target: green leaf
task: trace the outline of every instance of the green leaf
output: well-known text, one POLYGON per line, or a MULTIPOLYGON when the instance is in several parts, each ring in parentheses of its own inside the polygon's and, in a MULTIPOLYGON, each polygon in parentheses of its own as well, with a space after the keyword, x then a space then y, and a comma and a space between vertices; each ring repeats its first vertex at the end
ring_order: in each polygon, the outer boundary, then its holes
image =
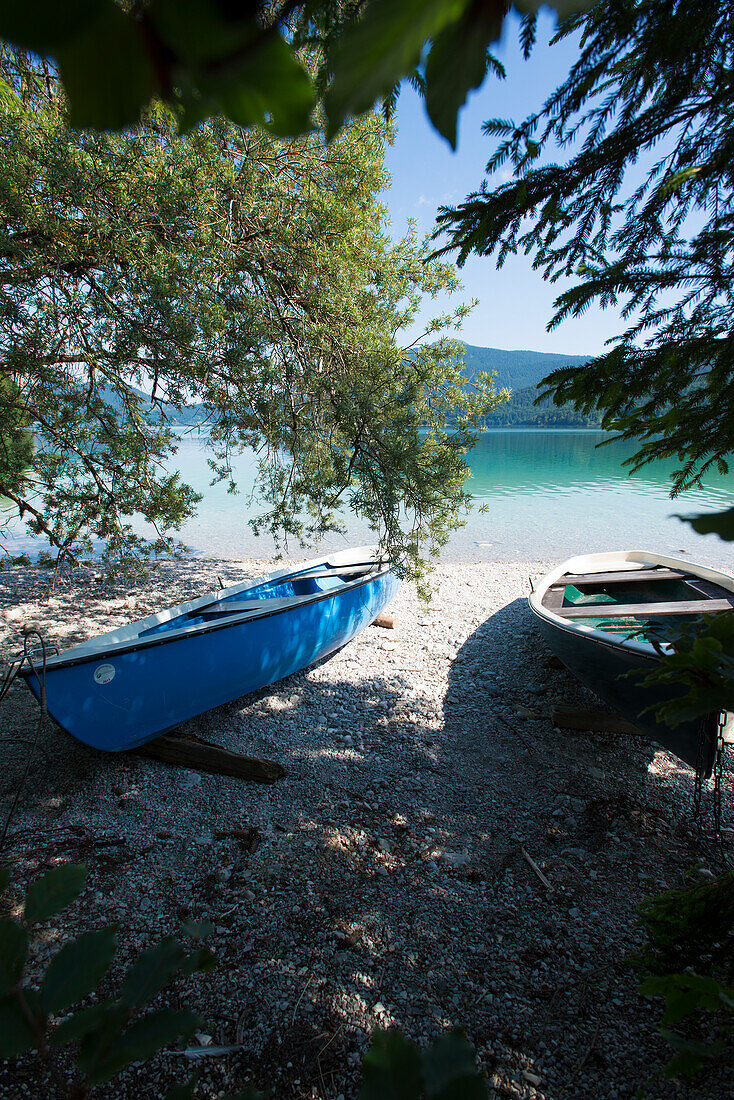
POLYGON ((85 933, 63 947, 54 958, 46 971, 41 989, 41 999, 44 1010, 47 1014, 57 1012, 69 1007, 92 991, 107 971, 115 954, 117 942, 116 937, 117 925, 97 931, 85 933))
POLYGON ((23 1011, 17 993, 0 999, 0 1058, 11 1058, 27 1052, 36 1046, 36 1032, 23 1011))
POLYGON ((0 996, 5 996, 18 984, 28 952, 28 937, 26 931, 18 922, 8 919, 0 919, 0 996))
POLYGON ((55 0, 28 0, 22 3, 7 2, 0 7, 0 38, 42 55, 55 53, 57 47, 80 33, 86 24, 93 20, 98 10, 98 0, 64 0, 63 4, 55 0))
POLYGON ((183 975, 189 975, 195 972, 211 973, 214 969, 216 964, 216 956, 209 948, 203 947, 186 956, 181 965, 181 971, 183 975))
POLYGON ((692 1078, 700 1071, 705 1061, 710 1059, 718 1054, 722 1048, 719 1043, 706 1044, 686 1039, 661 1027, 661 1034, 672 1047, 676 1048, 676 1053, 665 1067, 665 1076, 671 1078, 681 1075, 692 1078))
POLYGON ((109 1005, 94 1027, 85 1031, 81 1038, 77 1059, 77 1064, 80 1071, 88 1077, 95 1072, 99 1064, 107 1058, 110 1051, 119 1040, 119 1034, 127 1021, 129 1010, 122 1001, 115 1001, 109 1005))
POLYGON ((457 113, 465 102, 469 91, 480 86, 487 72, 489 44, 499 39, 506 8, 503 0, 493 2, 469 4, 459 18, 447 26, 437 37, 427 59, 425 72, 426 90, 425 99, 427 112, 434 126, 455 150, 457 139, 457 113))
POLYGON ((182 926, 182 933, 194 940, 202 939, 211 935, 214 931, 215 926, 211 921, 206 919, 199 922, 193 921, 187 921, 182 926))
POLYGON ((147 9, 150 19, 163 40, 170 48, 182 66, 229 58, 260 30, 252 15, 253 6, 243 4, 239 11, 237 5, 228 5, 213 3, 209 0, 152 0, 147 9))
POLYGON ((734 541, 734 506, 722 512, 685 516, 679 515, 678 518, 685 522, 690 524, 697 533, 702 535, 715 534, 725 541, 734 541))
POLYGON ((465 5, 465 0, 371 0, 360 20, 347 28, 330 52, 329 59, 333 77, 325 99, 328 122, 327 137, 332 138, 347 117, 368 110, 380 96, 388 94, 403 77, 417 66, 425 43, 439 33, 444 26, 459 17, 465 5))
POLYGON ((359 1095, 359 1100, 419 1100, 422 1091, 421 1058, 418 1048, 398 1031, 390 1030, 374 1034, 371 1046, 365 1054, 363 1061, 363 1083, 359 1095))
POLYGON ((222 1100, 267 1100, 268 1094, 257 1089, 252 1086, 248 1086, 243 1090, 225 1096, 222 1100))
POLYGON ((315 100, 314 89, 310 78, 291 48, 278 34, 264 39, 256 51, 248 55, 245 63, 234 76, 230 74, 219 92, 219 99, 228 116, 235 122, 244 127, 260 122, 279 137, 298 136, 312 128, 311 115, 315 100))
POLYGON ((147 1003, 170 979, 181 964, 186 954, 180 944, 171 937, 167 937, 153 947, 142 953, 127 973, 121 989, 121 997, 128 1006, 135 1007, 147 1003))
POLYGON ((61 1022, 53 1031, 49 1040, 49 1045, 53 1047, 62 1047, 81 1040, 91 1032, 104 1026, 108 1021, 111 1010, 119 1011, 120 1002, 111 997, 101 1002, 85 1007, 61 1022))
POLYGON ((423 1055, 423 1070, 427 1097, 439 1100, 483 1100, 486 1096, 486 1088, 484 1080, 476 1067, 474 1051, 461 1030, 455 1029, 449 1034, 438 1039, 423 1055))
POLYGON ((10 880, 10 869, 7 867, 0 867, 0 894, 6 890, 10 880))
POLYGON ((144 1016, 123 1033, 112 1049, 108 1056, 89 1073, 89 1083, 95 1085, 108 1080, 129 1064, 147 1059, 164 1047, 180 1039, 190 1038, 203 1021, 195 1013, 185 1010, 164 1009, 144 1016))
POLYGON ((25 901, 24 920, 30 924, 45 921, 63 909, 81 893, 88 873, 85 865, 67 864, 53 869, 29 886, 25 901))
POLYGON ((177 1084, 170 1087, 165 1095, 165 1100, 194 1100, 194 1092, 197 1079, 197 1075, 195 1073, 188 1082, 184 1084, 177 1084))
POLYGON ((155 83, 152 66, 142 34, 137 23, 116 4, 109 0, 99 8, 96 19, 85 26, 78 35, 56 51, 60 74, 70 103, 69 119, 72 126, 81 128, 118 129, 133 125, 139 120, 141 111, 153 94, 155 83))

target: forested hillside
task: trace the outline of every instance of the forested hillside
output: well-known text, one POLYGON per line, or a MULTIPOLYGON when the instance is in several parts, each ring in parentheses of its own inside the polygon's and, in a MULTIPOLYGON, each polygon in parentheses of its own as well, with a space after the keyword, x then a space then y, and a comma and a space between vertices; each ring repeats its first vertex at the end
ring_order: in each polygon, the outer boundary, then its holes
POLYGON ((582 416, 569 403, 558 408, 548 399, 539 406, 535 406, 539 382, 552 371, 567 366, 583 365, 588 357, 518 350, 511 351, 474 346, 466 344, 464 372, 469 379, 482 372, 496 372, 495 383, 498 389, 508 386, 512 391, 509 401, 497 407, 486 419, 487 426, 587 427, 598 427, 599 415, 582 416))
MULTIPOLYGON (((496 389, 507 387, 512 390, 510 400, 498 406, 486 419, 488 426, 596 427, 599 423, 599 416, 585 417, 575 411, 570 404, 557 408, 548 399, 539 406, 533 405, 538 393, 537 384, 551 371, 564 366, 586 363, 586 357, 519 350, 514 351, 466 345, 464 374, 470 379, 483 372, 496 372, 496 389)), ((170 423, 183 426, 205 425, 208 421, 206 409, 200 404, 178 408, 165 402, 163 410, 170 423)), ((143 415, 160 417, 162 411, 155 408, 144 393, 136 391, 143 415)), ((114 406, 120 402, 111 387, 105 387, 105 399, 114 406)))

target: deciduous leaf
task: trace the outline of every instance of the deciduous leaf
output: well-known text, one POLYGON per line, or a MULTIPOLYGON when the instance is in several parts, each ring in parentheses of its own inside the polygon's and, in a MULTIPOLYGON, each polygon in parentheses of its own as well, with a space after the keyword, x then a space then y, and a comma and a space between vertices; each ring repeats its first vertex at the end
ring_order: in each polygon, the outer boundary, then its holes
POLYGON ((165 1100, 194 1100, 194 1092, 197 1078, 195 1074, 187 1083, 174 1085, 169 1088, 165 1095, 165 1100))
POLYGON ((100 6, 95 19, 84 26, 75 37, 56 51, 59 70, 70 102, 70 123, 76 127, 94 127, 98 129, 120 129, 135 124, 153 92, 155 82, 151 63, 140 28, 117 4, 109 0, 100 6))
POLYGON ((25 1053, 30 1050, 36 1045, 34 1029, 23 1010, 17 996, 13 994, 0 999, 0 1058, 10 1058, 25 1053))
POLYGON ((81 1038, 77 1059, 77 1064, 80 1071, 89 1077, 95 1072, 99 1064, 107 1059, 109 1051, 114 1047, 128 1018, 129 1008, 121 1001, 114 1001, 107 1009, 93 1028, 87 1030, 81 1038))
POLYGON ((211 935, 214 931, 214 924, 210 921, 206 919, 198 922, 194 921, 187 921, 182 926, 182 933, 192 939, 197 940, 205 938, 211 935))
POLYGON ((19 3, 10 1, 0 6, 0 37, 21 47, 42 54, 54 54, 59 46, 82 32, 84 27, 94 20, 99 8, 99 0, 64 0, 63 4, 55 0, 29 0, 19 3))
MULTIPOLYGON (((427 111, 434 126, 455 150, 457 138, 457 115, 471 89, 479 87, 484 79, 489 63, 488 52, 490 44, 499 38, 506 9, 505 0, 481 0, 467 5, 459 18, 450 23, 436 38, 428 56, 425 73, 426 89, 425 99, 427 111)), ((494 61, 495 71, 504 73, 499 63, 494 61)))
POLYGON ((124 980, 121 991, 122 998, 128 1006, 133 1007, 145 1004, 167 983, 183 961, 186 953, 182 946, 172 937, 167 937, 158 944, 142 953, 129 970, 124 980))
POLYGON ((84 865, 66 864, 49 871, 29 887, 25 901, 24 918, 27 923, 35 923, 47 920, 65 907, 78 896, 83 888, 88 870, 84 865))
POLYGON ((209 948, 203 947, 186 956, 182 962, 181 967, 182 974, 189 975, 195 972, 200 972, 211 973, 215 967, 216 961, 216 956, 209 948))
POLYGON ((314 89, 310 78, 290 46, 277 34, 260 41, 259 48, 247 57, 234 76, 230 75, 219 93, 219 99, 227 114, 232 120, 243 126, 261 123, 278 136, 284 137, 300 135, 311 128, 311 114, 314 104, 314 89))
POLYGON ((188 1010, 164 1009, 144 1016, 123 1033, 107 1058, 94 1068, 89 1075, 90 1084, 98 1084, 108 1080, 126 1066, 134 1062, 147 1059, 164 1047, 180 1039, 188 1039, 202 1022, 200 1017, 188 1010))
POLYGON ((0 919, 0 996, 6 996, 17 984, 21 975, 28 951, 28 937, 26 931, 18 922, 8 919, 0 919))
POLYGON ((332 137, 346 118, 369 109, 379 97, 390 92, 401 78, 416 67, 425 43, 461 14, 464 4, 461 0, 371 0, 360 20, 348 27, 329 53, 333 76, 325 101, 328 120, 327 136, 332 137))
POLYGON ((423 1055, 423 1070, 427 1097, 437 1100, 483 1100, 486 1096, 486 1086, 483 1078, 477 1069, 474 1051, 461 1030, 455 1029, 449 1034, 438 1039, 423 1055))
POLYGON ((721 1045, 717 1043, 706 1044, 687 1039, 661 1027, 661 1034, 671 1046, 676 1047, 676 1053, 665 1067, 665 1076, 670 1079, 681 1075, 691 1078, 698 1074, 706 1061, 717 1055, 721 1049, 721 1045))
POLYGON ((184 68, 186 63, 198 67, 203 62, 212 62, 232 55, 254 36, 258 28, 253 16, 256 5, 252 4, 227 5, 215 3, 210 0, 151 0, 148 11, 151 21, 175 56, 179 68, 184 68))
POLYGON ((85 1007, 61 1022, 53 1031, 49 1040, 49 1045, 53 1047, 61 1047, 71 1043, 78 1042, 91 1032, 103 1026, 107 1022, 111 1009, 119 1010, 120 1003, 111 997, 101 1002, 85 1007))
POLYGON ((390 1030, 373 1034, 372 1044, 364 1056, 363 1063, 363 1082, 358 1100, 419 1100, 422 1090, 421 1057, 418 1048, 398 1031, 390 1030))
POLYGON ((85 933, 61 949, 48 966, 41 988, 41 999, 44 1011, 48 1014, 68 1008, 93 990, 107 971, 115 954, 117 925, 97 931, 85 933))

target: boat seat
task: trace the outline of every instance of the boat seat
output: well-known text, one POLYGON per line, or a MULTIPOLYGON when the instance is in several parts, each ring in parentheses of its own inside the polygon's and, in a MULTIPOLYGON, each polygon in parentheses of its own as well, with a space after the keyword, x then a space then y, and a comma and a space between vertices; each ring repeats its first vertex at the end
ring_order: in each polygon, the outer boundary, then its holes
POLYGON ((220 615, 239 614, 250 611, 260 611, 267 612, 295 606, 302 603, 312 602, 318 593, 313 594, 245 600, 233 600, 217 601, 196 609, 196 615, 203 614, 207 615, 216 614, 220 615))
POLYGON ((339 577, 350 577, 354 579, 362 575, 366 576, 374 571, 379 567, 379 563, 370 563, 357 566, 347 566, 343 567, 331 566, 320 569, 316 569, 294 575, 292 579, 294 582, 306 579, 315 579, 338 576, 339 577))
POLYGON ((581 574, 567 574, 554 583, 551 587, 563 586, 569 584, 577 586, 584 584, 623 584, 631 581, 662 580, 692 580, 697 579, 694 574, 681 570, 657 568, 645 568, 647 569, 581 574))
POLYGON ((576 618, 622 617, 624 616, 646 618, 665 616, 696 615, 734 609, 734 594, 724 599, 711 599, 668 602, 655 602, 631 604, 615 603, 589 604, 552 608, 553 612, 562 617, 571 619, 576 618))

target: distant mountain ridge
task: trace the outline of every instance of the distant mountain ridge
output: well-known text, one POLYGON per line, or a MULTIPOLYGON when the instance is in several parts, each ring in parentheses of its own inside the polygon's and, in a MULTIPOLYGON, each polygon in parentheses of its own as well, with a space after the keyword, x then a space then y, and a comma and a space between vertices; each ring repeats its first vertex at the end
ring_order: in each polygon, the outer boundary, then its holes
MULTIPOLYGON (((207 419, 207 408, 201 404, 187 405, 180 409, 168 402, 163 402, 162 414, 158 406, 153 404, 148 395, 139 389, 131 386, 130 389, 137 399, 139 404, 141 414, 147 419, 156 421, 164 419, 171 426, 190 427, 204 424, 207 419)), ((102 396, 106 402, 118 411, 123 411, 124 403, 112 386, 106 384, 101 387, 102 396)))
POLYGON ((469 381, 481 372, 496 373, 495 383, 496 389, 509 388, 513 391, 508 402, 502 404, 485 419, 488 426, 583 427, 599 427, 599 415, 583 416, 569 404, 557 407, 547 398, 539 407, 534 405, 540 381, 553 371, 568 366, 585 365, 592 356, 584 356, 523 350, 506 350, 466 345, 463 372, 469 381))
POLYGON ((591 357, 585 356, 540 352, 525 350, 506 350, 465 344, 465 371, 470 377, 479 372, 496 372, 497 376, 495 381, 498 388, 507 387, 518 390, 528 386, 536 386, 546 376, 554 370, 571 365, 584 365, 591 357))
MULTIPOLYGON (((481 372, 496 373, 495 384, 497 389, 509 388, 513 391, 509 401, 499 406, 486 420, 487 426, 586 427, 598 427, 599 417, 582 417, 569 404, 558 408, 546 399, 541 406, 534 406, 540 381, 554 370, 565 366, 585 364, 592 357, 520 350, 506 350, 465 344, 464 374, 469 382, 481 372)), ((199 403, 178 409, 170 403, 164 403, 164 412, 169 424, 182 427, 193 427, 207 423, 207 408, 199 403)), ((160 410, 154 406, 147 395, 139 390, 135 389, 143 415, 160 418, 160 410)), ((103 386, 104 399, 115 408, 122 408, 122 403, 112 387, 103 386)))

